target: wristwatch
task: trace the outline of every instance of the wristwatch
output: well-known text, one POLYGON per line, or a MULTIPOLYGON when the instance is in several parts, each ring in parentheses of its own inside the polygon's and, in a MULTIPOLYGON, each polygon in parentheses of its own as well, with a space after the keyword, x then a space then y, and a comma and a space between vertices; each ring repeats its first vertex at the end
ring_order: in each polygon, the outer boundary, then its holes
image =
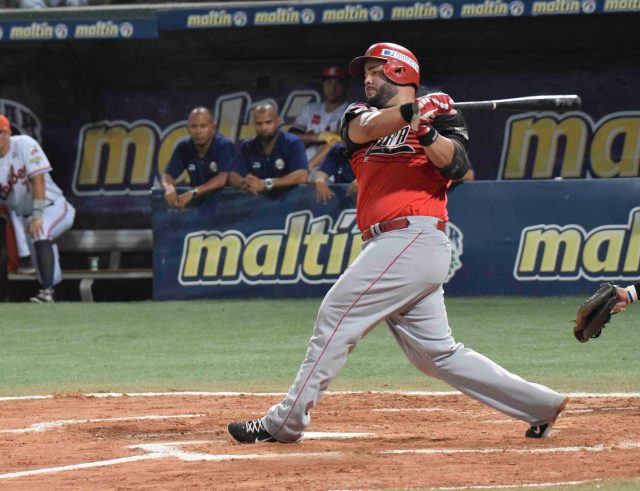
POLYGON ((192 198, 194 199, 198 197, 197 187, 196 187, 192 189, 192 198))
POLYGON ((265 189, 268 191, 272 190, 274 185, 273 180, 274 179, 268 178, 267 178, 264 180, 265 184, 265 189))

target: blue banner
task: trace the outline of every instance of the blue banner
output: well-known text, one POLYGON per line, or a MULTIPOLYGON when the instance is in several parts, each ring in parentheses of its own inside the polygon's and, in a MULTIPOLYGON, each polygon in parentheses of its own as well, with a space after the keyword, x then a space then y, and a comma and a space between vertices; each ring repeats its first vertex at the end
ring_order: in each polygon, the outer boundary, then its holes
POLYGON ((134 39, 157 38, 161 30, 179 30, 273 26, 320 25, 462 19, 571 15, 581 15, 640 12, 640 3, 636 0, 539 0, 425 1, 399 1, 381 0, 353 2, 258 2, 249 4, 228 2, 212 3, 197 7, 166 4, 158 8, 145 5, 95 9, 85 7, 80 10, 58 9, 43 11, 8 11, 0 23, 0 40, 18 41, 29 40, 104 39, 134 39))
POLYGON ((181 9, 179 7, 160 12, 158 22, 161 30, 195 29, 233 27, 237 28, 261 26, 288 25, 324 25, 349 23, 414 21, 481 18, 592 14, 597 13, 615 13, 640 11, 640 5, 632 0, 516 0, 504 2, 500 0, 462 1, 377 1, 314 3, 297 4, 272 2, 258 6, 235 4, 219 4, 214 7, 189 8, 181 9))
MULTIPOLYGON (((561 180, 505 182, 470 182, 457 187, 450 195, 449 211, 451 219, 445 230, 452 244, 452 259, 445 289, 449 295, 554 295, 583 294, 593 290, 594 283, 609 280, 630 283, 640 279, 640 179, 569 181, 561 180)), ((360 252, 361 236, 355 225, 355 204, 344 186, 334 186, 337 195, 326 205, 317 204, 313 187, 302 186, 277 195, 252 197, 230 190, 224 190, 183 211, 167 210, 160 190, 152 193, 154 248, 154 299, 164 299, 264 297, 269 298, 322 296, 360 252)))
POLYGON ((335 186, 336 194, 327 205, 316 203, 314 187, 301 186, 291 190, 267 195, 249 196, 234 190, 227 189, 204 198, 198 205, 179 211, 167 208, 163 201, 163 193, 157 190, 152 193, 152 219, 154 239, 154 299, 168 299, 251 297, 306 297, 323 295, 360 251, 361 239, 355 223, 355 201, 346 192, 346 186, 335 186))
POLYGON ((144 18, 134 17, 122 18, 103 11, 97 12, 90 18, 76 18, 67 16, 51 19, 41 19, 35 20, 32 13, 30 19, 20 20, 0 20, 0 40, 15 41, 33 41, 54 40, 63 41, 73 39, 78 40, 87 39, 149 39, 158 37, 157 21, 154 17, 144 18))
MULTIPOLYGON (((557 295, 582 294, 593 290, 593 285, 603 281, 636 282, 640 277, 640 179, 602 179, 598 180, 562 180, 466 183, 450 194, 449 209, 451 222, 461 233, 460 261, 462 265, 447 285, 446 290, 450 294, 471 295, 514 294, 521 295, 557 295)), ((453 239, 453 261, 457 260, 455 243, 453 239)))

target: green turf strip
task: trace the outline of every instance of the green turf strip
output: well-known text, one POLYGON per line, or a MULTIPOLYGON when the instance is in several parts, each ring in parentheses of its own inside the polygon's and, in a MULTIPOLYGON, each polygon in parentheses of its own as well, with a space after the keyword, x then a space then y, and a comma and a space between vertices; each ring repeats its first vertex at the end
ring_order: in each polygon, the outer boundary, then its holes
MULTIPOLYGON (((59 303, 51 305, 3 304, 0 331, 0 396, 69 392, 194 390, 269 391, 284 392, 292 381, 303 358, 321 299, 301 300, 265 300, 103 303, 59 303)), ((475 297, 447 299, 449 319, 456 339, 523 377, 563 391, 607 392, 614 391, 640 391, 640 359, 636 351, 640 345, 640 306, 632 305, 627 312, 614 316, 601 338, 581 345, 572 337, 572 320, 582 299, 575 297, 526 298, 520 297, 475 297)), ((421 374, 406 360, 384 325, 379 325, 353 352, 341 374, 330 387, 335 390, 450 390, 449 386, 421 374)))

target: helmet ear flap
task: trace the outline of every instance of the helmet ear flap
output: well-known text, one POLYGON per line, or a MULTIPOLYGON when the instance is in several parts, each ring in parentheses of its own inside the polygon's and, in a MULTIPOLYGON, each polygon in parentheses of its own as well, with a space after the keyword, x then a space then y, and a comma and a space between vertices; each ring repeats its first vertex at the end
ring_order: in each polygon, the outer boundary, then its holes
POLYGON ((398 78, 402 78, 405 76, 406 68, 401 66, 399 66, 394 69, 394 73, 398 78))
POLYGON ((405 79, 407 75, 407 67, 400 63, 399 63, 392 59, 389 59, 383 66, 383 70, 386 77, 396 84, 401 84, 405 79))

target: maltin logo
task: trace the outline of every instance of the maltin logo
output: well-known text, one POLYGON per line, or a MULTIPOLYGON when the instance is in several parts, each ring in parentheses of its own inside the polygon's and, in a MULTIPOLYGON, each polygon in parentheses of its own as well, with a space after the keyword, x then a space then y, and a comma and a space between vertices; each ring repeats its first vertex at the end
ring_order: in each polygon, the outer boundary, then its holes
POLYGON ((628 223, 619 225, 607 224, 588 230, 577 224, 570 224, 562 226, 555 224, 541 224, 528 227, 522 230, 518 254, 514 269, 514 278, 523 281, 542 281, 547 280, 570 281, 582 278, 592 281, 601 280, 637 280, 640 263, 640 206, 630 211, 628 223))
POLYGON ((451 245, 451 260, 448 273, 444 282, 447 283, 454 277, 456 272, 462 267, 461 257, 463 253, 463 233, 456 225, 451 222, 446 223, 445 233, 448 237, 451 245))

